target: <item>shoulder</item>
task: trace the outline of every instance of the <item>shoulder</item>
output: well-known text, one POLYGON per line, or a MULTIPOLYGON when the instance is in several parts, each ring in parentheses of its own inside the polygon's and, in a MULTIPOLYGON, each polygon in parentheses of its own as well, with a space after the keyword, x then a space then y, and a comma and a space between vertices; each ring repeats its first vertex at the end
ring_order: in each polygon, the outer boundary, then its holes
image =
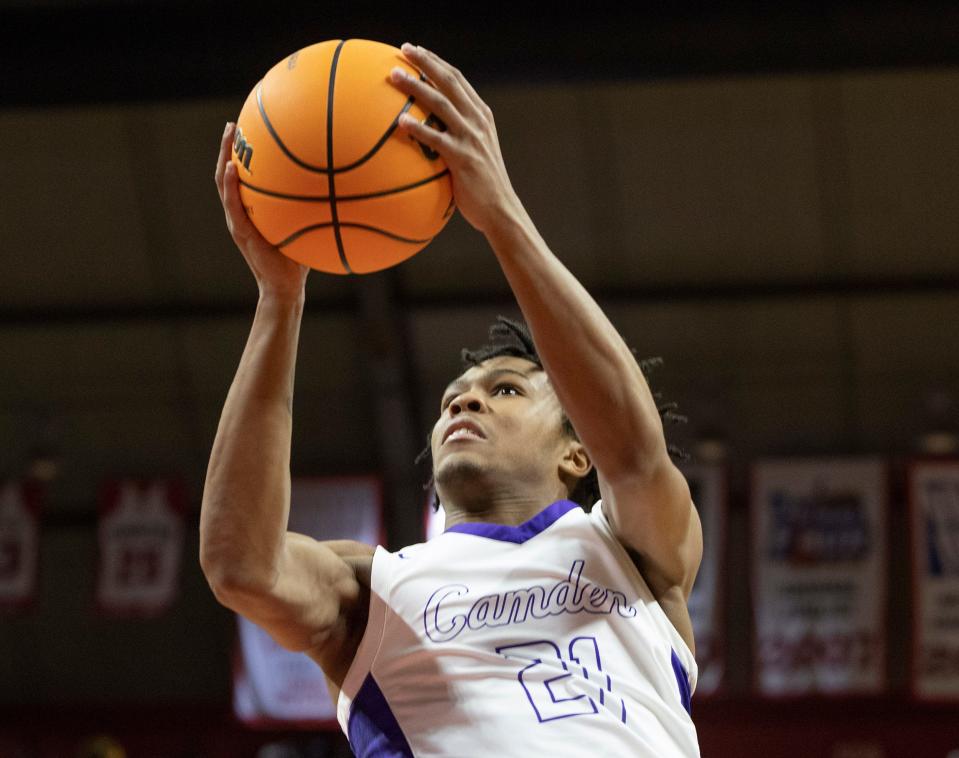
POLYGON ((373 574, 373 581, 376 588, 385 591, 400 579, 428 568, 436 563, 438 549, 444 538, 438 537, 428 542, 411 544, 394 551, 379 546, 369 558, 373 574))

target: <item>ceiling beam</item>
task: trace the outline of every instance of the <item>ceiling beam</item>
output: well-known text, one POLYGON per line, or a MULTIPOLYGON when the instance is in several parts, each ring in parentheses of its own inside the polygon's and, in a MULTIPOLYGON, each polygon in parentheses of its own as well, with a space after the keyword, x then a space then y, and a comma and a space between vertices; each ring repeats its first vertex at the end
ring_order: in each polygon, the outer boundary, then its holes
MULTIPOLYGON (((655 303, 754 302, 828 297, 840 299, 959 294, 959 274, 939 276, 798 280, 776 282, 712 283, 707 285, 659 284, 645 287, 589 288, 595 299, 606 307, 655 303)), ((189 301, 114 305, 51 305, 20 307, 0 307, 0 328, 13 328, 199 321, 250 317, 255 309, 254 299, 219 303, 189 301)), ((406 314, 424 310, 467 310, 480 307, 514 307, 515 303, 511 295, 503 293, 452 293, 412 294, 400 290, 396 294, 394 307, 406 314)), ((306 316, 357 316, 356 298, 351 289, 344 287, 342 297, 307 298, 306 316)))
POLYGON ((425 44, 449 58, 476 82, 531 80, 600 80, 672 76, 959 64, 959 4, 929 1, 735 4, 610 4, 576 12, 560 11, 558 5, 489 3, 448 14, 449 5, 409 4, 386 14, 379 5, 360 2, 338 3, 333 14, 328 4, 298 0, 272 4, 199 0, 188 3, 144 1, 134 3, 87 2, 73 7, 9 7, 0 9, 0 70, 4 71, 4 106, 65 104, 244 96, 272 64, 297 49, 325 39, 348 37, 374 39, 398 45, 407 40, 425 44))

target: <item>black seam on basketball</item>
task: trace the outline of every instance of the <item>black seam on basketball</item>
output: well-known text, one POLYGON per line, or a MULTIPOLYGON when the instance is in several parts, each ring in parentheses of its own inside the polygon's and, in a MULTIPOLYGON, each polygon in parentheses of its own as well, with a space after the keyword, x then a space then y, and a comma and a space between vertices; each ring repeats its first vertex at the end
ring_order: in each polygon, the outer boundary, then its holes
MULTIPOLYGON (((266 113, 262 100, 262 81, 257 87, 256 96, 258 109, 264 124, 276 144, 287 157, 296 164, 310 171, 321 173, 340 173, 349 171, 369 161, 397 129, 400 117, 409 111, 414 103, 414 97, 409 97, 400 112, 396 115, 387 129, 371 149, 363 156, 353 163, 340 167, 328 167, 333 156, 328 156, 328 166, 318 166, 307 163, 298 157, 283 143, 266 113)), ((334 55, 338 56, 339 47, 334 55)), ((333 72, 331 67, 331 78, 333 72)))
POLYGON ((273 126, 266 113, 262 100, 262 82, 257 88, 256 96, 258 109, 262 120, 272 138, 284 154, 293 162, 303 168, 312 171, 327 173, 327 168, 311 165, 302 160, 292 153, 282 141, 273 126))
POLYGON ((380 138, 370 151, 355 162, 345 166, 332 168, 334 173, 342 173, 353 169, 369 161, 375 154, 386 142, 395 131, 398 126, 400 116, 408 112, 414 103, 414 99, 410 97, 401 110, 393 120, 387 130, 380 138))
MULTIPOLYGON (((339 173, 349 171, 369 161, 375 154, 386 142, 398 127, 400 117, 410 110, 415 101, 415 97, 409 96, 400 112, 395 116, 387 130, 367 153, 356 161, 345 166, 332 168, 332 172, 339 173)), ((420 81, 427 81, 424 75, 420 72, 420 81)))
MULTIPOLYGON (((334 162, 333 157, 334 146, 333 138, 334 88, 338 60, 346 40, 341 40, 334 53, 331 65, 327 98, 327 165, 332 166, 334 162)), ((341 262, 347 273, 353 274, 346 257, 341 234, 336 205, 335 176, 334 171, 327 171, 329 192, 329 201, 333 230, 338 252, 341 262)))
MULTIPOLYGON (((449 174, 449 169, 444 169, 443 171, 412 183, 389 189, 353 195, 337 195, 337 203, 369 199, 397 194, 420 187, 437 180, 449 174)), ((241 179, 240 183, 251 191, 279 199, 296 201, 313 202, 329 202, 329 196, 301 195, 294 195, 277 192, 253 185, 241 179)))
MULTIPOLYGON (((407 238, 380 228, 358 223, 348 222, 338 222, 339 227, 360 229, 372 232, 399 242, 411 244, 425 244, 431 241, 432 237, 424 239, 407 238)), ((306 233, 320 229, 332 227, 334 222, 322 222, 324 223, 314 224, 300 229, 290 235, 285 239, 275 244, 275 246, 281 248, 288 245, 306 233)))

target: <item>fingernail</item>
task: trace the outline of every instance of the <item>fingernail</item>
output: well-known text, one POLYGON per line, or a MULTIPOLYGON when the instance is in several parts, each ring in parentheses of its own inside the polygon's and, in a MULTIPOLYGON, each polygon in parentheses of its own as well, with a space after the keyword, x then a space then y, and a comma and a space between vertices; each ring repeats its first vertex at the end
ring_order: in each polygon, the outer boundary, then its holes
POLYGON ((415 46, 408 42, 404 42, 401 48, 404 52, 410 53, 410 52, 414 53, 418 50, 415 46))
POLYGON ((394 67, 391 71, 391 78, 395 81, 399 81, 405 79, 408 75, 406 71, 399 67, 394 67))
POLYGON ((224 136, 229 130, 230 126, 230 122, 226 122, 224 130, 224 136))

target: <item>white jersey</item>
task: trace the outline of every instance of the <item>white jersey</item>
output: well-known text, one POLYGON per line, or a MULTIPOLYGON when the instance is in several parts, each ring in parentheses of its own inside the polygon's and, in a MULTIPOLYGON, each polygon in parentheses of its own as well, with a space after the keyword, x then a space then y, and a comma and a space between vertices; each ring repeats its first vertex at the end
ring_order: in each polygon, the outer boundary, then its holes
POLYGON ((444 758, 599 755, 662 758, 699 756, 696 732, 688 710, 698 671, 694 658, 609 526, 599 502, 588 515, 571 501, 557 501, 521 526, 468 523, 456 525, 431 541, 392 553, 378 547, 373 559, 368 626, 343 685, 338 704, 338 719, 358 758, 411 756, 444 758))

